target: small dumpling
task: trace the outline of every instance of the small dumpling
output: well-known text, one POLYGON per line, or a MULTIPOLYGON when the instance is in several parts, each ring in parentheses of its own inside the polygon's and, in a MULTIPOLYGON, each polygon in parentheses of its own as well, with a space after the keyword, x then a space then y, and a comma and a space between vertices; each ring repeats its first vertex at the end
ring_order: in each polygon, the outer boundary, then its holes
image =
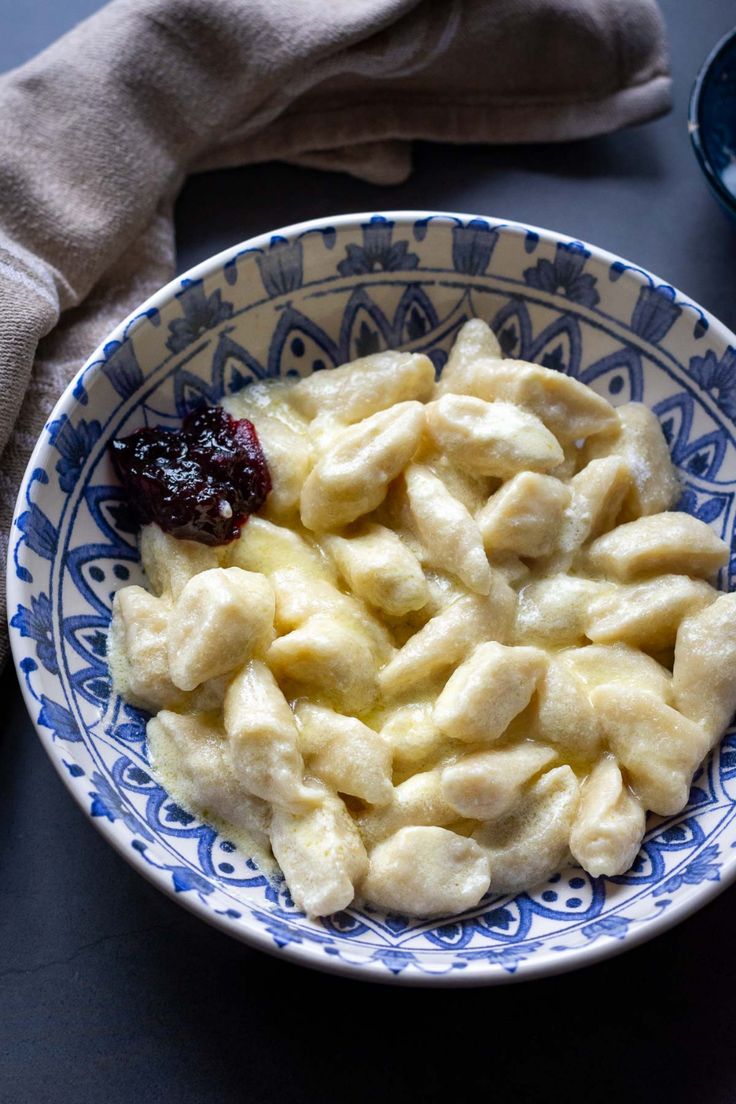
POLYGON ((460 329, 450 352, 437 387, 438 395, 450 392, 464 393, 464 382, 466 374, 478 359, 502 359, 502 352, 498 339, 486 322, 476 318, 468 321, 460 329))
POLYGON ((529 734, 558 748, 562 754, 566 754, 577 760, 593 760, 599 751, 602 735, 598 721, 589 699, 588 686, 574 666, 574 657, 579 649, 550 654, 546 669, 537 686, 536 709, 530 719, 529 734))
POLYGON ((228 738, 232 763, 237 776, 249 792, 275 805, 301 812, 306 805, 313 805, 319 797, 303 784, 303 761, 298 747, 299 735, 292 711, 268 668, 261 661, 253 660, 235 677, 227 691, 224 704, 224 725, 228 738))
POLYGON ((341 528, 379 506, 386 494, 388 486, 410 461, 419 443, 425 424, 425 409, 420 402, 402 402, 387 410, 383 410, 335 434, 331 445, 318 460, 303 485, 301 497, 301 519, 307 530, 326 531, 341 528))
POLYGON ((428 431, 436 446, 443 450, 455 465, 475 475, 495 476, 506 479, 523 470, 546 472, 558 466, 565 459, 562 449, 553 435, 536 416, 510 403, 485 401, 475 397, 448 393, 426 407, 428 431))
POLYGON ((250 793, 234 769, 225 732, 202 714, 181 714, 162 709, 147 725, 147 744, 150 762, 169 792, 185 807, 208 819, 228 826, 228 831, 245 838, 246 845, 252 842, 265 852, 268 848, 269 809, 267 804, 250 793))
POLYGON ((239 538, 227 547, 230 563, 247 571, 258 572, 268 576, 283 568, 298 568, 304 573, 334 581, 335 573, 326 557, 298 533, 291 529, 257 516, 251 516, 241 531, 239 538))
POLYGON ((193 541, 176 538, 165 532, 155 522, 142 526, 140 534, 141 563, 154 594, 170 601, 176 600, 186 584, 195 574, 220 566, 216 548, 193 541))
POLYGON ((345 423, 357 422, 389 407, 410 400, 425 402, 431 398, 434 388, 435 374, 432 362, 423 354, 386 351, 369 355, 338 368, 314 373, 296 383, 290 393, 290 402, 301 414, 311 419, 330 413, 345 423))
POLYGON ((429 590, 420 563, 411 551, 392 530, 374 523, 365 523, 345 536, 326 536, 322 538, 322 545, 332 557, 339 571, 352 591, 365 601, 392 616, 400 616, 422 608, 429 599, 429 590))
POLYGON ((653 658, 636 648, 623 643, 609 644, 592 644, 582 648, 572 649, 559 653, 559 658, 573 668, 589 690, 597 686, 614 683, 626 686, 635 686, 656 695, 668 704, 672 704, 672 679, 669 671, 653 658))
POLYGON ((623 458, 629 471, 632 483, 623 503, 620 520, 625 521, 671 509, 680 496, 681 488, 671 460, 668 447, 656 415, 642 403, 628 403, 617 408, 618 425, 588 441, 584 449, 585 462, 601 457, 617 455, 623 458))
POLYGON ((428 559, 437 567, 457 576, 470 590, 483 595, 488 594, 491 584, 491 571, 478 527, 468 510, 448 492, 444 484, 424 465, 412 463, 404 473, 408 503, 413 524, 428 554, 428 559))
POLYGON ((300 731, 300 747, 309 771, 340 793, 351 795, 374 805, 382 805, 391 800, 393 793, 391 770, 391 746, 383 736, 368 727, 356 718, 340 714, 328 708, 302 700, 295 709, 300 731))
POLYGON ((131 585, 122 588, 116 592, 113 603, 109 653, 109 661, 116 692, 132 705, 155 713, 160 709, 176 709, 182 702, 184 696, 171 680, 168 661, 167 638, 170 608, 164 601, 138 586, 131 585))
POLYGON ((679 575, 663 575, 643 583, 621 585, 593 599, 589 606, 585 632, 590 640, 597 643, 622 642, 650 651, 660 651, 674 645, 678 628, 682 618, 712 603, 718 594, 707 582, 679 575))
POLYGON ((525 786, 557 757, 554 750, 531 742, 525 742, 514 747, 473 753, 444 768, 442 774, 442 791, 445 798, 455 809, 460 817, 485 821, 489 821, 506 816, 522 798, 525 786))
POLYGON ((262 415, 257 418, 256 431, 268 465, 272 485, 263 510, 267 516, 276 520, 290 519, 298 509, 302 486, 313 464, 313 452, 311 443, 303 433, 297 433, 279 420, 262 415))
POLYGON ((279 680, 287 682, 297 695, 307 693, 334 704, 337 709, 350 713, 359 713, 371 706, 377 695, 377 665, 370 639, 357 625, 347 620, 322 613, 313 615, 297 628, 274 641, 266 654, 266 661, 279 680))
POLYGON ((539 418, 561 443, 573 442, 616 427, 616 414, 610 403, 584 384, 558 371, 522 361, 493 359, 482 357, 470 363, 459 378, 454 381, 453 390, 491 402, 498 401, 519 406, 539 418))
POLYGON ((175 603, 170 616, 167 635, 168 662, 172 681, 182 690, 192 690, 204 682, 235 670, 243 665, 250 656, 265 649, 272 639, 275 602, 272 586, 264 575, 232 567, 210 569, 194 576, 184 587, 175 603))
POLYGON ((481 848, 472 840, 436 826, 413 826, 403 828, 375 848, 370 855, 368 872, 360 886, 360 895, 371 905, 389 912, 421 917, 431 917, 458 913, 479 903, 489 888, 490 874, 488 859, 481 848))
POLYGON ((677 574, 710 578, 728 562, 730 550, 726 542, 720 539, 708 525, 686 513, 678 512, 665 512, 646 516, 621 525, 593 541, 588 550, 588 561, 593 570, 623 581, 654 575, 677 574))
POLYGON ((391 748, 394 764, 399 770, 416 769, 428 760, 437 755, 445 743, 445 738, 437 727, 433 717, 434 702, 430 700, 407 704, 384 712, 380 732, 391 748))
POLYGON ((440 730, 453 739, 469 742, 495 741, 503 734, 510 723, 528 704, 547 663, 547 654, 539 649, 527 647, 510 647, 491 641, 479 645, 472 653, 452 674, 437 700, 434 713, 435 722, 440 730))
POLYGON ((589 619, 589 609, 593 601, 610 590, 609 585, 583 578, 560 574, 532 582, 522 588, 519 598, 514 635, 515 642, 561 647, 582 642, 589 619))
POLYGON ((720 595, 710 606, 685 618, 680 625, 676 639, 673 678, 674 703, 679 711, 705 729, 712 745, 717 741, 731 722, 736 706, 736 593, 720 595))
POLYGON ((365 875, 368 865, 366 852, 355 825, 340 798, 325 793, 317 807, 298 813, 280 808, 274 809, 271 822, 271 844, 274 856, 282 870, 295 905, 312 917, 326 916, 347 908, 353 900, 356 885, 365 875))
POLYGON ((629 468, 623 457, 618 454, 591 460, 570 481, 572 496, 572 513, 575 519, 578 545, 611 529, 616 522, 624 501, 632 486, 632 480, 629 468))
POLYGON ((645 829, 645 809, 625 784, 614 756, 604 755, 582 785, 579 804, 570 835, 570 849, 574 859, 593 877, 622 875, 631 867, 640 848, 645 829))
POLYGON ((413 635, 379 673, 379 686, 384 697, 391 698, 414 688, 432 676, 457 664, 480 642, 494 639, 507 640, 513 623, 516 596, 505 581, 494 576, 492 588, 488 596, 467 595, 457 599, 426 623, 423 628, 413 635))
POLYGON ((546 772, 528 789, 523 799, 508 816, 484 824, 473 833, 473 838, 481 845, 490 860, 494 893, 512 893, 535 886, 559 870, 568 858, 570 833, 579 800, 579 785, 572 769, 565 765, 546 772))
POLYGON ((521 472, 503 485, 475 516, 487 553, 502 551, 513 552, 522 557, 535 558, 550 554, 556 547, 564 514, 571 497, 570 489, 557 478, 533 472, 521 472))
POLYGON ((596 687, 591 693, 591 701, 597 713, 610 748, 625 771, 637 796, 645 807, 663 816, 674 815, 686 806, 693 773, 708 751, 710 740, 705 730, 649 692, 627 685, 610 685, 596 687))
POLYGON ((491 493, 497 489, 500 481, 490 476, 474 475, 458 467, 436 447, 425 444, 418 452, 416 459, 426 466, 444 485, 449 494, 459 501, 472 516, 486 503, 491 493))
POLYGON ((387 805, 369 811, 358 816, 357 820, 362 836, 369 848, 406 825, 444 825, 457 820, 457 812, 445 797, 442 788, 442 771, 436 768, 431 770, 416 773, 394 788, 392 799, 387 805))

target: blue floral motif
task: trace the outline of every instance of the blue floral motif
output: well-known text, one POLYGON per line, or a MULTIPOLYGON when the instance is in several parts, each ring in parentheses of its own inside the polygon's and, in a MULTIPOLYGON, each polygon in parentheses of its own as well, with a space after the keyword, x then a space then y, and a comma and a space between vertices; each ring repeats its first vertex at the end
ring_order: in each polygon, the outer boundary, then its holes
POLYGON ((294 291, 302 286, 303 278, 303 243, 298 239, 290 244, 285 238, 275 235, 271 239, 268 251, 257 257, 257 263, 265 290, 271 297, 294 291))
POLYGON ((52 560, 56 553, 58 536, 56 530, 44 513, 37 505, 31 503, 31 509, 21 514, 17 521, 18 527, 23 534, 30 549, 45 559, 52 560))
POLYGON ((674 289, 668 285, 642 286, 632 317, 631 324, 632 330, 644 339, 654 344, 659 343, 666 335, 682 313, 682 307, 676 303, 674 289))
POLYGON ((52 701, 43 694, 40 699, 42 707, 38 716, 38 724, 51 729, 55 739, 71 742, 78 742, 82 739, 77 725, 71 713, 64 707, 52 701))
POLYGON ((402 240, 392 243, 394 223, 384 217, 376 216, 367 223, 362 225, 363 245, 348 244, 346 248, 346 258, 337 265, 338 272, 344 276, 366 274, 378 271, 403 271, 417 268, 419 259, 417 254, 408 252, 409 240, 402 240))
POLYGON ((456 271, 470 275, 480 275, 486 272, 499 235, 499 229, 491 227, 485 219, 473 219, 466 225, 460 225, 452 227, 452 262, 456 271))
POLYGON ((92 817, 102 817, 112 822, 120 819, 132 833, 150 841, 154 839, 152 834, 132 812, 122 797, 98 771, 94 771, 90 779, 95 789, 88 794, 91 799, 90 809, 92 817))
POLYGON ((498 949, 483 949, 460 952, 460 957, 469 961, 481 959, 495 965, 499 965, 510 974, 515 973, 519 965, 542 945, 537 941, 515 946, 509 946, 498 949))
POLYGON ((188 867, 180 866, 169 867, 175 891, 179 893, 194 891, 203 899, 214 892, 214 886, 197 872, 188 867))
POLYGON ((580 930, 587 940, 593 941, 602 936, 610 936, 620 940, 625 938, 631 923, 630 919, 617 915, 604 917, 584 926, 580 930))
POLYGON ((557 242, 554 262, 542 257, 533 267, 526 269, 523 274, 525 283, 529 286, 553 294, 561 294, 572 301, 591 308, 599 302, 600 297, 596 288, 597 278, 582 271, 591 252, 579 242, 557 242))
POLYGON ((691 358, 689 369, 691 375, 703 390, 712 394, 720 409, 731 419, 736 419, 736 348, 729 346, 720 359, 710 349, 705 355, 691 358))
POLYGON ((65 413, 61 418, 49 424, 48 429, 51 442, 62 456, 55 465, 62 491, 69 492, 74 488, 83 466, 93 446, 100 436, 101 428, 99 421, 93 420, 88 422, 82 419, 75 427, 65 413))
POLYGON ((400 974, 410 966, 416 962, 416 957, 413 953, 408 951, 390 948, 379 948, 372 954, 372 960, 381 963, 395 976, 400 974))
POLYGON ((653 891, 653 896, 659 896, 666 893, 673 893, 684 884, 691 885, 697 885, 705 881, 720 881, 720 864, 714 861, 719 856, 720 848, 716 843, 705 848, 698 857, 684 867, 682 871, 667 879, 664 883, 657 885, 653 891))
POLYGON ((41 663, 52 674, 58 673, 58 667, 52 633, 52 612, 50 600, 46 594, 42 593, 37 598, 32 595, 30 609, 20 605, 10 622, 11 626, 18 629, 23 637, 32 638, 36 643, 36 652, 41 663))
POLYGON ((204 334, 233 315, 233 304, 222 299, 221 289, 217 288, 209 296, 205 295, 203 280, 187 280, 182 282, 182 290, 176 295, 185 317, 169 322, 170 336, 165 343, 172 353, 178 353, 182 351, 204 334))
POLYGON ((109 342, 104 349, 105 358, 101 365, 101 370, 121 397, 126 399, 133 395, 143 382, 144 378, 131 340, 109 342))

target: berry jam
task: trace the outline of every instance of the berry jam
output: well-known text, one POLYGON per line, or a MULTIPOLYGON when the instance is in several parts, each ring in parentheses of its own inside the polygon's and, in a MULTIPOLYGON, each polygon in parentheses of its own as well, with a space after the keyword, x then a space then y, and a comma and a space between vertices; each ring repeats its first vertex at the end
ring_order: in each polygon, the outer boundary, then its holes
POLYGON ((140 429, 127 437, 114 440, 110 446, 114 466, 141 524, 153 522, 174 536, 210 545, 225 544, 237 538, 249 515, 262 507, 271 488, 270 473, 253 424, 246 419, 235 420, 219 406, 196 410, 185 417, 180 430, 140 429))

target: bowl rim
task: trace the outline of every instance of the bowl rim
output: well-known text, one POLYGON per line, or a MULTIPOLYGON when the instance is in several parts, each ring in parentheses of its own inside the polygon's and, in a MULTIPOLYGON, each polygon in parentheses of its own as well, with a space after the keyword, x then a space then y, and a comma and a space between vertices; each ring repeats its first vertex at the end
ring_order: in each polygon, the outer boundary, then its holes
POLYGON ((718 198, 732 214, 736 214, 736 195, 727 189, 708 156, 701 134, 701 128, 704 121, 702 116, 703 92, 711 74, 712 66, 731 48, 736 47, 736 26, 718 40, 710 51, 699 69, 692 87, 688 105, 688 132, 697 161, 710 186, 718 198))
MULTIPOLYGON (((198 897, 178 894, 165 872, 141 860, 138 851, 128 846, 115 824, 102 817, 94 818, 77 779, 63 769, 62 755, 50 731, 38 725, 34 700, 20 672, 22 649, 20 634, 9 625, 12 611, 26 586, 14 575, 12 555, 8 555, 6 570, 7 615, 12 657, 26 708, 37 735, 62 782, 94 826, 131 867, 180 906, 217 929, 258 950, 312 969, 377 984, 417 987, 480 987, 529 981, 568 972, 613 957, 646 942, 689 917, 724 891, 736 878, 736 853, 722 868, 720 879, 687 886, 688 893, 666 910, 618 938, 608 936, 560 953, 541 955, 520 962, 512 974, 495 963, 476 960, 473 972, 432 974, 418 971, 389 972, 376 961, 349 962, 334 956, 318 955, 308 942, 277 946, 262 928, 248 925, 248 910, 237 921, 208 909, 198 897)), ((106 335, 72 377, 48 416, 45 426, 79 404, 72 391, 81 379, 98 372, 105 348, 112 341, 123 341, 133 321, 170 302, 185 280, 202 280, 214 274, 245 249, 266 247, 275 235, 289 240, 310 230, 326 227, 360 227, 376 216, 404 225, 424 219, 461 220, 464 225, 478 218, 511 232, 536 234, 551 243, 572 241, 571 235, 511 219, 452 211, 397 209, 349 213, 306 220, 264 232, 225 248, 174 277, 133 310, 106 335)), ((24 493, 30 476, 48 450, 44 426, 33 449, 20 485, 13 514, 9 551, 15 542, 16 519, 24 507, 24 493)), ((608 264, 623 263, 630 279, 665 282, 647 269, 593 244, 574 239, 590 252, 591 258, 608 264)), ((674 287, 678 299, 696 308, 713 332, 728 344, 736 345, 736 336, 723 323, 674 287)))

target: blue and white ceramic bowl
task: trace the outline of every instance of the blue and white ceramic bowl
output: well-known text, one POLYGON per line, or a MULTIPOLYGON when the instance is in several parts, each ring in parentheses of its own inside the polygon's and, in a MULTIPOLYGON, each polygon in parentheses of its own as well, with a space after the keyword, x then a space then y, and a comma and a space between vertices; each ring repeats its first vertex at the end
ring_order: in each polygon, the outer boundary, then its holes
POLYGON ((688 116, 688 127, 695 155, 712 191, 722 206, 732 217, 736 219, 736 27, 717 43, 704 62, 698 74, 691 93, 688 116))
MULTIPOLYGON (((656 411, 683 479, 682 506, 731 541, 736 507, 736 337, 658 277, 594 248, 539 229, 482 218, 414 212, 350 216, 300 224, 229 249, 169 284, 116 329, 85 365, 63 396, 34 451, 19 495, 9 556, 8 597, 13 651, 28 707, 47 752, 73 795, 110 842, 153 883, 200 916, 241 940, 298 962, 371 980, 484 985, 575 968, 647 939, 704 904, 736 875, 736 736, 728 735, 695 780, 687 810, 668 820, 653 818, 636 866, 625 877, 593 879, 576 867, 562 871, 534 891, 511 898, 492 898, 464 915, 432 923, 351 910, 317 923, 296 910, 283 883, 270 883, 234 845, 181 809, 155 781, 146 762, 145 716, 112 695, 105 655, 113 592, 127 583, 142 581, 135 531, 107 456, 109 440, 142 425, 175 426, 193 405, 215 401, 253 379, 329 368, 387 346, 426 351, 440 372, 459 325, 474 315, 490 321, 506 353, 568 372, 618 403, 642 399, 656 411)), ((721 584, 733 586, 736 560, 721 584)))

